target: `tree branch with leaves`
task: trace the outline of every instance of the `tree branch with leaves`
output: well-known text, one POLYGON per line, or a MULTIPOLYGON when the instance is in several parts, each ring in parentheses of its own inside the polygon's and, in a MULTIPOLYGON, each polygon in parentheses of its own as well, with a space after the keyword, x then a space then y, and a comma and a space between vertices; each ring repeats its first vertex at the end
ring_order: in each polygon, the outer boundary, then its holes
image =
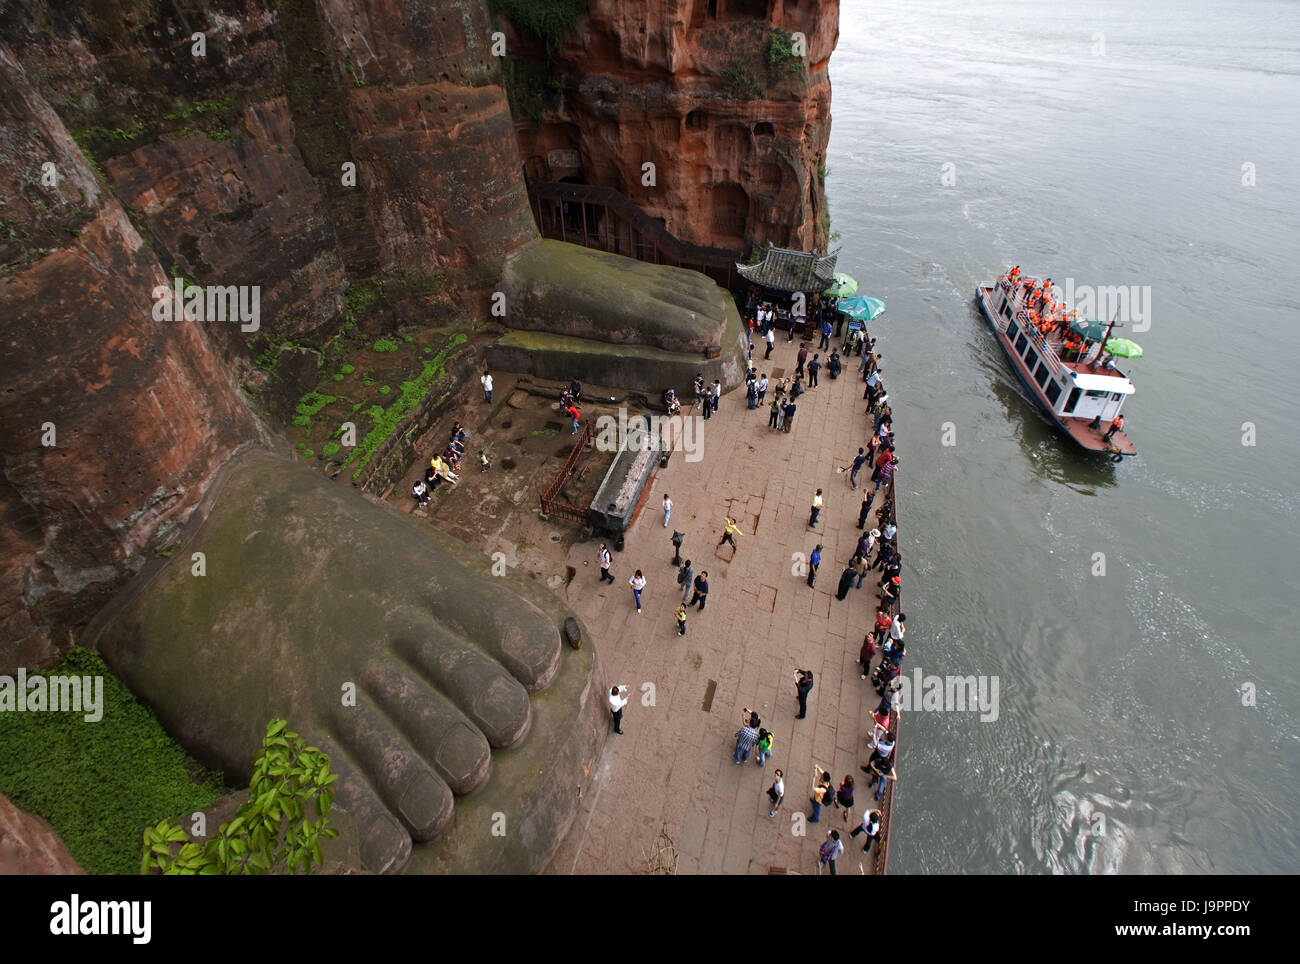
POLYGON ((337 775, 330 772, 329 756, 317 748, 305 746, 298 734, 287 729, 287 721, 278 719, 269 722, 260 753, 254 762, 248 800, 239 807, 233 819, 219 827, 218 832, 199 843, 193 842, 182 827, 164 820, 143 832, 141 874, 187 875, 196 874, 258 875, 272 873, 309 873, 323 866, 322 842, 337 837, 338 829, 328 826, 337 775))

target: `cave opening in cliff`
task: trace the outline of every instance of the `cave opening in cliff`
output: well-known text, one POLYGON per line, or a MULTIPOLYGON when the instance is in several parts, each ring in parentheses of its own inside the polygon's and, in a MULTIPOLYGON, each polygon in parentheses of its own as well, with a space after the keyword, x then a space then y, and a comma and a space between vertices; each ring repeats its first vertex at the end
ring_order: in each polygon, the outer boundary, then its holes
POLYGON ((711 193, 712 226, 715 234, 738 247, 743 246, 747 231, 749 219, 750 201, 748 193, 739 184, 729 183, 714 186, 711 193))
POLYGON ((769 15, 769 0, 727 0, 724 9, 729 19, 746 20, 767 20, 769 15))

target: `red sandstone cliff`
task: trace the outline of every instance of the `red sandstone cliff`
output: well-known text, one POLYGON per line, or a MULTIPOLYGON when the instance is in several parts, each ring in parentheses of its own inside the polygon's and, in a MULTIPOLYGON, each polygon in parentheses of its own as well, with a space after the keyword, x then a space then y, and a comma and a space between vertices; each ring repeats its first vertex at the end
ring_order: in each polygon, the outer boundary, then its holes
MULTIPOLYGON (((808 249, 826 244, 825 200, 822 179, 830 126, 829 59, 838 38, 839 0, 667 0, 659 5, 591 0, 588 12, 554 58, 559 80, 556 105, 540 111, 541 123, 525 109, 517 110, 518 136, 528 175, 541 180, 569 179, 619 189, 686 242, 737 249, 753 243, 808 249), (773 38, 802 33, 806 41, 806 62, 768 57, 773 38), (655 185, 643 184, 643 163, 656 165, 655 185)), ((522 58, 545 59, 537 41, 511 30, 511 52, 522 58)), ((535 74, 520 73, 520 86, 536 85, 535 74)), ((515 90, 517 102, 532 92, 515 90)))
POLYGON ((521 140, 535 174, 556 178, 575 174, 622 189, 686 240, 734 247, 749 239, 806 247, 821 242, 823 197, 817 173, 829 132, 827 61, 835 43, 838 6, 833 0, 673 0, 657 5, 595 0, 557 55, 564 100, 540 131, 515 133, 485 0, 396 4, 380 0, 123 0, 112 4, 14 0, 0 12, 0 162, 8 175, 0 189, 0 354, 8 379, 0 406, 0 670, 47 661, 187 516, 222 461, 261 432, 244 403, 285 422, 353 326, 368 334, 446 322, 458 312, 478 318, 509 257, 537 239, 522 178, 521 140), (261 294, 258 331, 230 323, 159 323, 152 318, 152 289, 179 275, 198 285, 258 286, 261 294), (806 34, 809 64, 768 69, 766 53, 775 29, 806 34), (657 165, 655 187, 640 184, 645 160, 657 165), (55 445, 41 445, 46 422, 55 428, 55 445), (42 182, 48 162, 58 183, 42 182))
POLYGON ((299 395, 316 386, 320 361, 352 321, 374 333, 476 311, 501 275, 507 255, 536 239, 499 65, 489 52, 490 25, 483 0, 397 5, 377 0, 234 0, 66 5, 46 0, 20 0, 0 12, 0 160, 9 176, 0 188, 0 352, 8 379, 0 404, 0 670, 47 661, 188 514, 218 465, 258 431, 237 386, 259 394, 257 408, 286 419, 299 395), (228 323, 159 323, 152 318, 153 288, 178 275, 195 284, 260 288, 259 330, 228 323), (369 312, 348 307, 350 289, 370 285, 386 292, 369 312), (46 422, 57 431, 54 447, 40 444, 46 422), (55 166, 57 186, 41 183, 47 161, 55 166), (204 34, 205 53, 195 56, 194 33, 204 34), (345 184, 345 164, 355 164, 355 180, 345 184))

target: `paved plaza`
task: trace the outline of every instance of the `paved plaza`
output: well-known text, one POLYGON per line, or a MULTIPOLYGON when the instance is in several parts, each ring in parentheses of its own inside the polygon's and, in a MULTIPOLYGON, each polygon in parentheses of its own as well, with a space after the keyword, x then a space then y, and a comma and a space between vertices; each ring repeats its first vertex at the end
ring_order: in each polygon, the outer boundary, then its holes
MULTIPOLYGON (((599 582, 598 539, 583 539, 571 525, 562 544, 554 531, 567 525, 536 518, 538 479, 495 507, 487 528, 468 525, 477 477, 467 477, 433 510, 436 524, 546 580, 586 624, 598 648, 605 685, 631 684, 622 737, 611 732, 587 788, 574 825, 549 869, 555 873, 645 873, 657 852, 676 859, 677 873, 817 873, 817 849, 830 828, 841 829, 846 851, 837 864, 840 873, 873 872, 847 834, 874 803, 859 766, 867 761, 865 722, 878 699, 869 682, 860 680, 856 658, 876 612, 878 572, 840 603, 834 594, 860 534, 855 524, 871 471, 862 469, 857 493, 850 489, 848 463, 871 436, 856 357, 837 381, 822 373, 820 385, 802 394, 791 434, 770 430, 766 406, 748 411, 743 387, 724 396, 718 414, 697 424, 700 460, 691 462, 679 451, 653 476, 621 552, 613 552, 613 584, 599 582), (791 815, 807 812, 815 764, 829 770, 837 785, 847 773, 856 779, 856 809, 846 822, 842 809, 824 807, 820 823, 802 827, 791 815), (681 554, 707 573, 710 590, 704 613, 690 607, 686 636, 678 636, 674 611, 681 598, 670 535, 675 529, 686 534, 681 554), (776 739, 767 767, 733 763, 732 752, 743 706, 755 710, 776 739), (805 720, 796 720, 795 669, 816 674, 805 720), (767 793, 777 767, 785 771, 786 793, 781 811, 770 819, 767 793), (809 588, 801 564, 819 542, 824 548, 815 588, 809 588), (637 615, 629 580, 637 568, 647 578, 643 614, 637 615), (739 522, 738 550, 717 546, 728 514, 739 522), (810 504, 819 487, 826 501, 815 531, 808 526, 810 504), (555 552, 566 544, 569 579, 557 575, 555 552), (664 528, 661 505, 664 492, 673 500, 671 524, 664 528)), ((771 360, 757 370, 793 375, 797 345, 779 341, 771 360)), ((467 425, 483 417, 484 407, 470 404, 464 413, 467 425)), ((507 376, 499 381, 498 407, 515 382, 507 376)), ((477 450, 472 437, 466 473, 477 450)))

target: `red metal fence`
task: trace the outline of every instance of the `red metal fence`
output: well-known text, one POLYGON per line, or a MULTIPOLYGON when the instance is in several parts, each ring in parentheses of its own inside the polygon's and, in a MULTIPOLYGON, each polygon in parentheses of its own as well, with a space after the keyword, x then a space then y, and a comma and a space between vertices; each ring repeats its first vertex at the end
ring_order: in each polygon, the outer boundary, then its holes
POLYGON ((562 468, 540 498, 541 512, 544 517, 557 516, 585 526, 589 521, 589 509, 572 506, 560 501, 558 497, 560 490, 572 473, 578 460, 592 436, 591 423, 584 424, 578 437, 562 468))

